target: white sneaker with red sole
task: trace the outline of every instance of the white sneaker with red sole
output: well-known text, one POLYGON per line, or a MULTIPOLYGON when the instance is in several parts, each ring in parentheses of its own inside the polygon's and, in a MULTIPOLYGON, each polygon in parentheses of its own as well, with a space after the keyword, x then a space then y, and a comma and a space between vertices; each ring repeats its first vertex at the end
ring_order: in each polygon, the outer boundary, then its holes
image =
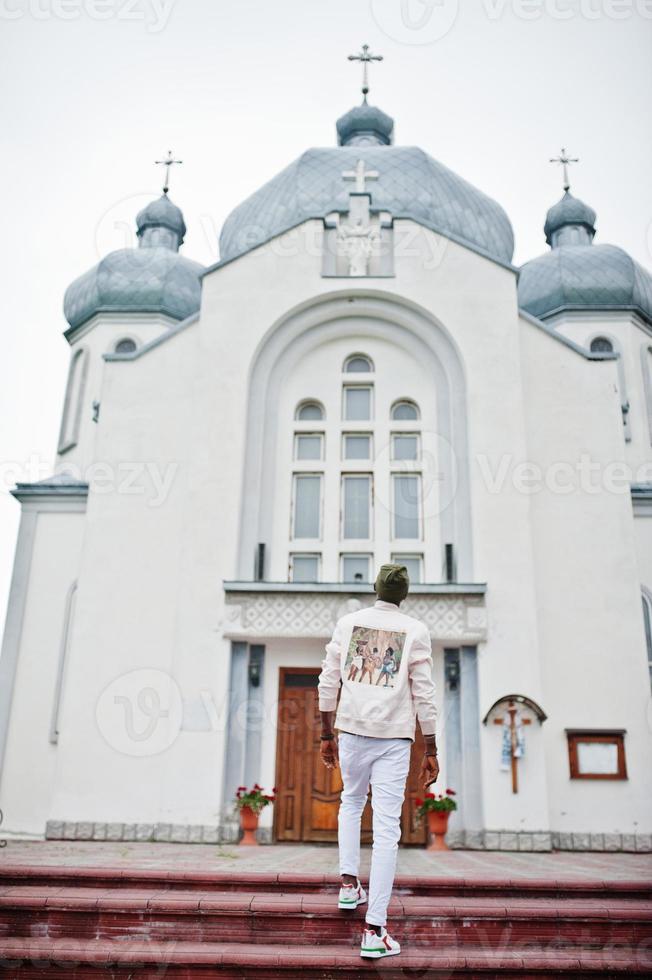
POLYGON ((357 885, 348 884, 341 886, 339 894, 338 903, 339 909, 354 909, 367 901, 367 896, 358 878, 357 885))
POLYGON ((363 932, 361 944, 360 955, 366 958, 379 958, 391 955, 398 955, 401 951, 400 944, 389 935, 385 927, 382 926, 381 935, 377 935, 374 929, 365 928, 363 932))

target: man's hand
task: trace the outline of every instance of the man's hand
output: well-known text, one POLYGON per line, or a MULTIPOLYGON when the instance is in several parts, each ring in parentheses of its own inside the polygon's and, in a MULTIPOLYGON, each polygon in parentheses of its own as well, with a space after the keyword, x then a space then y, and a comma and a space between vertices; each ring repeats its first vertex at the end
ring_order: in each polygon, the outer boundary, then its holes
POLYGON ((322 739, 320 745, 320 754, 323 764, 329 769, 335 769, 339 763, 337 743, 336 737, 332 739, 322 739))
POLYGON ((429 755, 424 753, 419 775, 419 779, 424 788, 427 788, 430 784, 435 782, 439 775, 439 763, 436 755, 429 755))

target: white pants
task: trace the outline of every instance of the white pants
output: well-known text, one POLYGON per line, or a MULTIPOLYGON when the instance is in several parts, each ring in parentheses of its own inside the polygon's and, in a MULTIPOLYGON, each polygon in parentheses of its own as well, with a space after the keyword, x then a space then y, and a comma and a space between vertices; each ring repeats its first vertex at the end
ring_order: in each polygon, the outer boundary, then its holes
POLYGON ((373 843, 366 922, 384 927, 394 879, 400 830, 400 815, 405 793, 405 786, 410 764, 411 740, 398 738, 379 738, 339 732, 338 743, 341 776, 343 784, 338 819, 338 830, 340 873, 357 876, 359 872, 361 815, 366 802, 370 783, 372 788, 373 843))

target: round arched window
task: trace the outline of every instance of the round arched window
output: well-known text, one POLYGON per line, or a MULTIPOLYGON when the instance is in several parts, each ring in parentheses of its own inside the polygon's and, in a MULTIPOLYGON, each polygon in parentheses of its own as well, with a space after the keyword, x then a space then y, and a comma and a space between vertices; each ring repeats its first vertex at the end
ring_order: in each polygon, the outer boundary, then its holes
POLYGON ((351 355, 345 362, 344 367, 345 373, 369 373, 373 371, 373 365, 371 361, 367 356, 360 354, 351 355))
POLYGON ((591 341, 590 348, 591 352, 613 352, 613 344, 607 337, 596 337, 591 341))
POLYGON ((391 411, 391 418, 396 421, 411 421, 418 420, 419 416, 418 408, 414 402, 406 400, 402 400, 394 404, 391 411))
POLYGON ((304 421, 309 421, 320 420, 324 418, 324 411, 321 405, 317 402, 311 402, 303 402, 297 409, 296 416, 297 420, 304 421))
POLYGON ((115 348, 115 352, 120 353, 129 353, 134 352, 137 348, 136 342, 130 338, 123 338, 117 342, 115 348))

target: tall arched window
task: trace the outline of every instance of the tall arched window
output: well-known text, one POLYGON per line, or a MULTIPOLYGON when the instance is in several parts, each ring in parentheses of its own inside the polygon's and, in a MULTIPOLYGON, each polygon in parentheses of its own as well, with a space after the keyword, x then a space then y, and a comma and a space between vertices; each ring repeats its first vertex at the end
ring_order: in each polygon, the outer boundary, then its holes
POLYGON ((61 429, 59 440, 58 452, 62 453, 76 445, 79 437, 79 431, 88 364, 88 351, 82 347, 73 354, 69 370, 61 429))
POLYGON ((647 656, 651 687, 652 685, 652 598, 645 590, 642 594, 642 600, 644 627, 647 651, 647 656))
POLYGON ((392 406, 391 413, 392 420, 397 421, 414 421, 419 419, 419 412, 415 402, 408 400, 402 400, 397 402, 392 406))
POLYGON ((591 352, 614 352, 613 343, 608 338, 601 336, 593 338, 591 342, 590 347, 591 352))
POLYGON ((362 354, 350 355, 345 361, 344 366, 344 371, 347 373, 369 373, 374 371, 373 364, 370 358, 362 354))
POLYGON ((325 416, 324 410, 320 403, 313 401, 307 401, 301 403, 297 408, 295 418, 300 421, 309 421, 322 420, 325 416))

